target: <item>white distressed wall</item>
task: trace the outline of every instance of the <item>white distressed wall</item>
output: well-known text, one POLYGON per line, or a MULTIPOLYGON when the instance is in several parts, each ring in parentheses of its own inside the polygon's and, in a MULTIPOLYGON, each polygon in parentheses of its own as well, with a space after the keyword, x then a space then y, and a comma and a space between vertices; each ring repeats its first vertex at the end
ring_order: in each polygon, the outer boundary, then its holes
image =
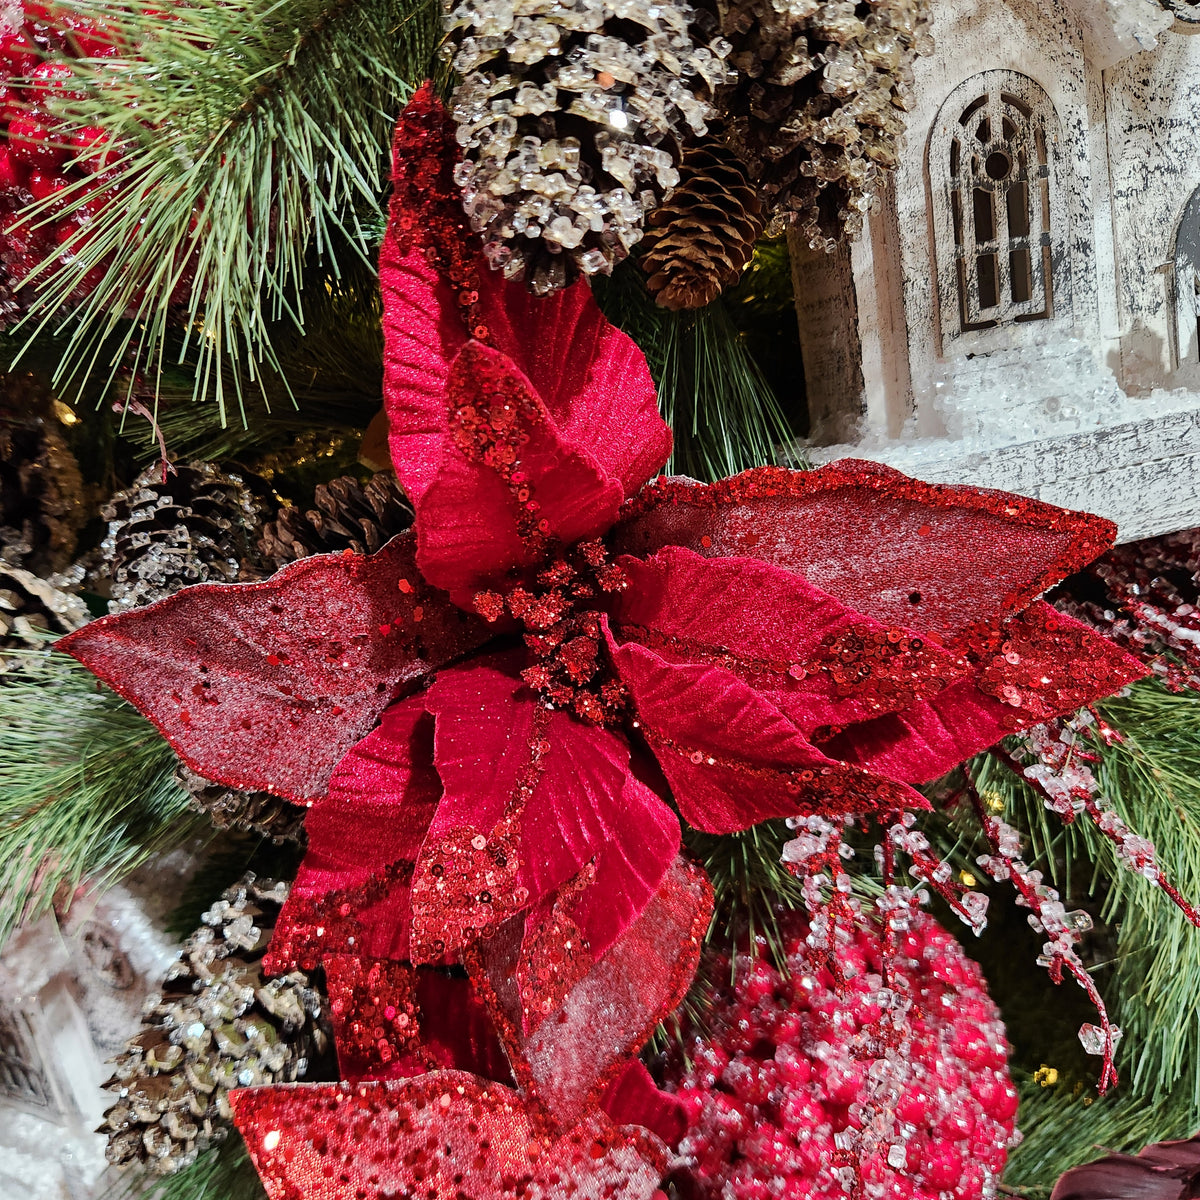
POLYGON ((1200 388, 1200 349, 1197 345, 1195 315, 1189 303, 1182 305, 1184 320, 1177 323, 1174 258, 1176 229, 1184 206, 1200 183, 1200 26, 1179 24, 1161 36, 1158 50, 1137 55, 1105 71, 1108 152, 1113 191, 1112 204, 1120 266, 1116 297, 1119 308, 1119 375, 1127 391, 1136 392, 1159 386, 1200 388), (1182 325, 1183 338, 1176 344, 1177 325, 1182 325))

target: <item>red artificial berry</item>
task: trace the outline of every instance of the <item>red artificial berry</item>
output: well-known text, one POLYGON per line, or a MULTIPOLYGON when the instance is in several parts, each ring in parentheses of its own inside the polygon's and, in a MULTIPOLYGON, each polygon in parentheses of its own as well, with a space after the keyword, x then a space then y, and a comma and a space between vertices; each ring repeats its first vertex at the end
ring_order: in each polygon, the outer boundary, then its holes
POLYGON ((14 158, 7 146, 0 146, 0 192, 26 187, 26 168, 14 158))
POLYGON ((84 93, 70 86, 78 81, 76 72, 68 62, 41 62, 31 72, 35 102, 43 104, 53 97, 75 99, 83 99, 84 93))
POLYGON ((42 119, 28 113, 16 115, 9 123, 8 136, 10 153, 20 162, 36 166, 40 169, 53 171, 65 160, 66 152, 57 141, 61 135, 42 119))
POLYGON ((40 59, 36 47, 24 30, 14 33, 10 33, 0 36, 0 73, 7 77, 28 75, 39 63, 40 59))
POLYGON ((35 169, 29 173, 27 186, 35 201, 44 201, 69 186, 69 181, 60 175, 35 169))
POLYGON ((77 130, 69 140, 69 145, 74 158, 73 165, 93 174, 100 174, 116 165, 120 157, 119 151, 111 145, 108 133, 103 129, 92 126, 86 126, 77 130))

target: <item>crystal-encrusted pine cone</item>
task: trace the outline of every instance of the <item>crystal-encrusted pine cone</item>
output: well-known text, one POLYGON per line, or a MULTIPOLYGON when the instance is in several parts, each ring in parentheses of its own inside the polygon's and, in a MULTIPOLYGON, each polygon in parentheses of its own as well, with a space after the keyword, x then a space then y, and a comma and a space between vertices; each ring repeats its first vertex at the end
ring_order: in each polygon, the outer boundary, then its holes
POLYGON ((227 1094, 234 1088, 295 1081, 304 1076, 313 1056, 324 1052, 329 1042, 325 998, 300 971, 265 979, 261 962, 289 885, 257 878, 249 872, 204 915, 204 924, 186 940, 180 958, 167 973, 160 996, 149 1000, 141 1030, 117 1059, 113 1077, 104 1085, 118 1096, 98 1130, 108 1136, 106 1155, 113 1164, 141 1162, 164 1174, 184 1168, 207 1145, 226 1134, 232 1117, 227 1094))
POLYGON ((813 247, 831 248, 841 236, 857 234, 885 171, 895 168, 910 95, 912 62, 932 50, 927 0, 722 0, 722 32, 733 46, 729 61, 736 70, 736 81, 719 92, 717 99, 731 144, 757 182, 772 216, 795 226, 813 247))
POLYGON ((464 158, 456 174, 474 230, 482 234, 488 261, 512 279, 522 274, 535 293, 559 289, 579 274, 609 273, 642 236, 643 219, 678 182, 677 166, 683 141, 707 133, 713 89, 727 81, 726 45, 710 12, 671 0, 578 0, 570 5, 538 0, 462 0, 447 17, 454 66, 464 79, 453 95, 453 113, 464 158))
POLYGON ((60 575, 43 578, 23 569, 0 562, 0 675, 6 668, 6 651, 45 648, 47 635, 67 633, 80 627, 90 618, 86 606, 70 589, 75 581, 72 576, 60 575))
POLYGON ((724 288, 736 282, 753 255, 754 246, 764 227, 762 204, 741 163, 729 148, 711 139, 686 149, 680 167, 680 182, 668 201, 649 215, 640 263, 647 277, 647 286, 659 305, 674 310, 699 308, 711 302, 724 288))
POLYGON ((412 511, 392 471, 380 471, 363 483, 350 476, 340 477, 315 488, 313 507, 309 509, 292 506, 280 508, 275 520, 264 525, 259 545, 264 557, 280 567, 309 555, 350 550, 358 554, 372 554, 412 524, 412 511))
POLYGON ((164 482, 160 465, 145 470, 131 487, 113 496, 102 512, 109 529, 101 550, 109 573, 111 593, 110 611, 120 611, 148 604, 197 582, 225 583, 252 580, 261 574, 257 543, 268 508, 266 485, 245 475, 228 472, 211 463, 195 462, 171 470, 164 482))
POLYGON ((61 423, 56 416, 53 395, 31 374, 0 375, 0 561, 44 576, 67 567, 75 552, 78 533, 87 517, 84 482, 77 462, 62 433, 61 423))
POLYGON ((302 841, 304 836, 304 820, 305 810, 265 791, 243 791, 212 782, 180 763, 176 773, 177 780, 190 795, 195 806, 206 813, 217 828, 257 833, 267 837, 277 844, 302 841))

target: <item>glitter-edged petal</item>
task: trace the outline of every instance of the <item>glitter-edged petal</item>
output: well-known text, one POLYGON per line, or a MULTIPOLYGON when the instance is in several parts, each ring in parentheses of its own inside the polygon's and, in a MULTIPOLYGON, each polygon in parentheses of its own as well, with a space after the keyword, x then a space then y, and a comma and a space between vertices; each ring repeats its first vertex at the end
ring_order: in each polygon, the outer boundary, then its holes
POLYGON ((976 628, 989 627, 1022 608, 1063 577, 1087 564, 1112 544, 1116 527, 1105 519, 1005 493, 962 486, 924 484, 878 464, 845 459, 809 472, 764 467, 707 486, 676 479, 657 480, 626 506, 613 538, 616 550, 644 557, 668 545, 683 545, 706 557, 745 556, 759 558, 799 575, 852 609, 889 626, 901 626, 949 642, 976 628))
POLYGON ((259 584, 195 585, 144 608, 99 619, 57 642, 148 717, 195 772, 231 787, 265 790, 301 804, 322 798, 336 763, 368 732, 392 699, 419 686, 436 668, 480 645, 489 636, 483 623, 458 611, 444 594, 424 584, 415 565, 413 536, 405 533, 372 556, 325 555, 302 559, 259 584))

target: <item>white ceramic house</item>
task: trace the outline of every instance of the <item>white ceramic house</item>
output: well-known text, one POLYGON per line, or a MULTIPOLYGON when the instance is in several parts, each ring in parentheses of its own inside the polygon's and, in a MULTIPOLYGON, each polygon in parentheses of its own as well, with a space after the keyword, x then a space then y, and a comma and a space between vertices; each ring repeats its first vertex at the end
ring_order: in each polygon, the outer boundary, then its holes
POLYGON ((797 292, 815 458, 857 452, 930 479, 1002 487, 1111 515, 1125 540, 1200 523, 1200 0, 1048 0, 945 0, 934 7, 935 55, 917 62, 906 152, 861 240, 832 256, 793 245, 797 292))

